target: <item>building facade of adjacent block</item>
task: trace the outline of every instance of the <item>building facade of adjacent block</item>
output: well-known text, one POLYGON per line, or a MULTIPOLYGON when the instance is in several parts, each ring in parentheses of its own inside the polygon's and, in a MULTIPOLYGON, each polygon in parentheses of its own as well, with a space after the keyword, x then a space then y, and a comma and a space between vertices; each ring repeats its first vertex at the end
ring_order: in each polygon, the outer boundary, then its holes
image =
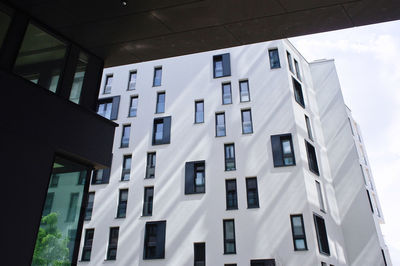
POLYGON ((120 124, 115 133, 112 168, 93 172, 79 257, 81 265, 99 265, 104 263, 119 265, 357 265, 392 265, 379 228, 379 222, 383 220, 372 178, 364 179, 370 164, 361 161, 360 152, 363 146, 361 137, 352 133, 354 122, 343 100, 333 61, 328 59, 309 64, 287 40, 281 40, 104 69, 97 113, 120 124))

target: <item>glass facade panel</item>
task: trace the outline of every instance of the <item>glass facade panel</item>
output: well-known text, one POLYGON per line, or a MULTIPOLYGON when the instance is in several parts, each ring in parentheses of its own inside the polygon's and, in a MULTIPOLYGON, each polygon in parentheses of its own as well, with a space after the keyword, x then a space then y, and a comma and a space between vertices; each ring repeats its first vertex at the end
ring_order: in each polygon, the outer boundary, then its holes
POLYGON ((88 55, 82 52, 80 52, 75 72, 72 86, 69 98, 69 100, 75 103, 79 104, 82 90, 82 87, 86 70, 86 69, 88 62, 88 55))
POLYGON ((60 75, 63 67, 66 52, 67 44, 51 35, 40 28, 30 23, 27 28, 21 47, 18 54, 14 68, 15 73, 53 92, 56 92, 60 75))
POLYGON ((82 207, 82 202, 84 190, 84 184, 78 182, 81 175, 85 175, 89 169, 84 166, 57 156, 54 162, 52 175, 57 175, 59 179, 56 187, 49 186, 46 200, 42 215, 41 222, 38 233, 32 261, 32 265, 70 265, 72 261, 72 256, 74 252, 74 246, 71 242, 75 242, 80 212, 82 207))

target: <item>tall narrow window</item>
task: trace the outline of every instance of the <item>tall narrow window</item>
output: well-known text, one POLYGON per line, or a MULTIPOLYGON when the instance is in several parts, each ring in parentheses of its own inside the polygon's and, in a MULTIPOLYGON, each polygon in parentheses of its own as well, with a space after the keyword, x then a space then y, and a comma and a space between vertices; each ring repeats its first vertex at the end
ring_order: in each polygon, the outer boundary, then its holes
POLYGON ((171 118, 170 116, 168 117, 156 118, 154 119, 153 130, 153 134, 152 145, 170 144, 171 118))
POLYGON ((295 158, 294 154, 291 134, 285 134, 281 135, 277 135, 271 136, 271 142, 273 155, 274 167, 278 167, 285 166, 295 165, 295 158))
POLYGON ((242 102, 246 102, 250 101, 250 97, 249 86, 248 80, 244 80, 239 82, 240 98, 241 103, 242 102))
POLYGON ((257 178, 255 177, 251 178, 246 178, 247 199, 247 207, 250 208, 259 208, 259 200, 258 193, 257 178))
POLYGON ((308 136, 311 141, 313 141, 313 137, 311 123, 309 118, 306 114, 305 116, 305 120, 307 129, 308 136))
POLYGON ((319 175, 319 171, 316 154, 314 146, 313 146, 308 142, 305 140, 307 154, 308 160, 309 170, 317 175, 319 175))
POLYGON ((88 197, 85 212, 84 220, 91 220, 92 214, 93 209, 94 201, 95 192, 89 192, 88 195, 88 197))
POLYGON ((321 216, 314 214, 314 221, 317 237, 319 249, 320 253, 326 255, 330 256, 330 252, 328 238, 324 220, 321 216))
POLYGON ((113 79, 113 75, 107 75, 106 78, 105 85, 103 93, 106 94, 112 93, 111 92, 113 79))
POLYGON ((226 209, 229 210, 238 209, 237 190, 236 179, 225 180, 226 188, 226 209))
POLYGON ((194 243, 194 266, 205 266, 206 264, 206 258, 205 243, 194 243))
POLYGON ((369 204, 371 209, 371 212, 374 213, 374 209, 372 203, 372 202, 369 191, 367 190, 366 189, 368 200, 369 200, 369 204))
POLYGON ((94 229, 86 229, 85 232, 85 237, 82 251, 82 255, 81 260, 84 261, 90 261, 92 247, 94 235, 94 229))
POLYGON ((234 144, 226 144, 224 145, 225 149, 225 171, 229 171, 236 170, 235 163, 235 149, 234 144))
POLYGON ((156 86, 161 86, 162 72, 162 67, 156 67, 154 70, 153 86, 155 87, 156 86))
POLYGON ((296 73, 297 78, 301 81, 301 76, 299 64, 296 60, 295 58, 294 61, 296 73))
POLYGON ((195 161, 191 162, 186 162, 185 167, 185 194, 205 193, 205 161, 195 161))
POLYGON ((216 135, 217 137, 222 136, 226 136, 225 121, 225 113, 218 113, 215 115, 216 125, 216 135))
POLYGON ((147 154, 146 172, 146 177, 144 178, 154 178, 155 176, 156 158, 156 153, 154 152, 152 152, 147 154))
POLYGON ((79 105, 81 96, 84 79, 89 56, 85 53, 80 51, 79 55, 72 84, 70 93, 69 100, 79 105))
POLYGON ((51 192, 47 193, 47 194, 44 206, 42 215, 45 216, 46 216, 51 213, 53 203, 54 199, 54 194, 56 193, 52 192, 51 192))
POLYGON ((325 212, 325 207, 324 200, 322 192, 321 184, 317 181, 315 181, 317 191, 318 195, 319 204, 320 206, 320 210, 323 212, 325 212))
POLYGON ((49 187, 57 187, 58 185, 59 179, 59 175, 55 174, 54 173, 51 177, 51 178, 50 182, 49 187))
POLYGON ((234 220, 232 219, 228 220, 223 220, 224 241, 224 254, 236 254, 235 232, 234 220))
POLYGON ((195 123, 203 123, 204 121, 204 101, 202 100, 198 100, 200 101, 195 101, 195 123))
POLYGON ((134 90, 136 89, 136 85, 137 73, 136 71, 132 71, 131 73, 130 71, 129 77, 128 90, 134 90))
POLYGON ((117 211, 117 218, 124 218, 126 217, 126 213, 128 197, 128 189, 121 189, 119 195, 119 199, 117 211))
POLYGON ((223 84, 222 85, 222 104, 231 104, 232 102, 231 87, 231 83, 225 83, 223 84))
POLYGON ((214 56, 213 58, 214 78, 217 78, 231 75, 230 62, 230 54, 228 53, 220 55, 218 55, 214 56))
POLYGON ((129 117, 135 117, 137 116, 138 100, 138 96, 132 96, 131 98, 129 112, 129 117))
POLYGON ((165 111, 165 92, 159 92, 158 91, 157 96, 156 113, 164 113, 165 111))
POLYGON ((108 247, 107 252, 107 260, 116 260, 118 243, 119 231, 119 227, 111 227, 110 230, 108 247))
POLYGON ((245 134, 253 133, 252 119, 251 110, 249 109, 247 110, 243 110, 241 111, 242 125, 242 133, 245 134))
POLYGON ((270 68, 273 69, 280 68, 280 63, 278 49, 270 49, 269 52, 270 68))
POLYGON ((165 255, 165 241, 166 225, 166 221, 159 221, 155 222, 147 222, 145 228, 144 250, 143 255, 143 260, 154 259, 164 259, 165 255))
POLYGON ((67 215, 66 222, 74 222, 78 210, 77 206, 78 208, 79 193, 71 193, 70 198, 69 206, 67 215))
POLYGON ((121 177, 121 181, 128 181, 130 178, 131 166, 131 162, 132 156, 130 155, 125 155, 123 158, 123 167, 121 177))
POLYGON ((302 214, 298 214, 300 215, 290 215, 291 221, 292 235, 293 239, 294 249, 295 251, 302 250, 307 250, 307 244, 304 226, 303 218, 302 214))
POLYGON ((152 215, 153 205, 154 187, 145 187, 144 190, 144 195, 143 210, 142 215, 145 216, 150 216, 152 215))
POLYGON ((130 136, 130 132, 131 126, 129 125, 123 125, 121 141, 121 146, 120 146, 121 148, 128 147, 129 145, 130 136))
POLYGON ((294 72, 293 67, 292 58, 291 54, 287 51, 287 58, 289 69, 293 74, 294 72))
POLYGON ((292 80, 294 92, 294 96, 297 103, 304 108, 305 108, 305 105, 303 96, 302 87, 300 83, 292 77, 292 80))

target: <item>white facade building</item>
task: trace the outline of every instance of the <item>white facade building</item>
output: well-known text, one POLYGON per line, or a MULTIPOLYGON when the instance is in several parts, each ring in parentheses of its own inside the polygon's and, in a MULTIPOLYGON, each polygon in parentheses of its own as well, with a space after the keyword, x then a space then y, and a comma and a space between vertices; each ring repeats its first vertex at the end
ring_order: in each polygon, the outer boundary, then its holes
POLYGON ((95 194, 91 219, 84 223, 78 265, 152 265, 156 266, 221 265, 372 265, 391 265, 389 254, 383 240, 379 225, 383 218, 359 130, 343 100, 333 60, 326 60, 308 63, 286 39, 237 47, 105 69, 100 94, 99 113, 119 123, 114 140, 113 163, 108 177, 107 170, 94 173, 90 191, 95 194))

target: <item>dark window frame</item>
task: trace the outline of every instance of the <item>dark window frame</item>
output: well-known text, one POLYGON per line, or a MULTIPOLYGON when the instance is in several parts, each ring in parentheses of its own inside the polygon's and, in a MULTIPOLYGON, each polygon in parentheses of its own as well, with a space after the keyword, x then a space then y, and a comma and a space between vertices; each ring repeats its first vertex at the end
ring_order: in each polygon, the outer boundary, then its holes
POLYGON ((225 143, 224 146, 224 159, 225 171, 235 171, 236 169, 236 159, 235 148, 235 144, 233 143, 225 143), (227 148, 230 148, 228 147, 233 147, 233 157, 228 157, 227 148), (233 167, 231 168, 228 167, 228 165, 229 163, 233 163, 233 167))
POLYGON ((221 84, 222 100, 222 105, 226 105, 233 104, 232 93, 232 87, 231 82, 224 82, 221 84), (224 90, 225 86, 228 86, 229 84, 229 96, 230 102, 225 102, 224 94, 224 90))
POLYGON ((200 124, 204 123, 204 100, 196 100, 195 102, 195 106, 194 123, 196 124, 200 124), (202 104, 202 112, 198 112, 198 108, 197 104, 202 104), (199 121, 197 120, 198 116, 197 118, 197 113, 202 113, 201 119, 202 117, 201 121, 199 121))
POLYGON ((157 92, 156 103, 156 107, 155 114, 160 114, 165 113, 166 105, 166 92, 164 91, 159 91, 157 92), (160 96, 163 95, 164 95, 164 102, 160 102, 160 96), (161 105, 162 103, 162 108, 160 107, 161 105), (163 110, 160 110, 161 109, 163 110))
POLYGON ((162 259, 166 258, 165 257, 165 249, 166 227, 166 221, 154 221, 150 222, 146 222, 145 229, 144 237, 143 260, 162 259), (150 236, 150 227, 156 232, 155 236, 150 236), (150 247, 155 249, 154 250, 155 254, 149 254, 149 249, 150 247), (150 240, 154 240, 155 241, 150 241, 150 240), (153 237, 152 239, 150 238, 153 237))
POLYGON ((202 194, 206 193, 206 166, 205 161, 191 161, 185 163, 185 195, 196 194, 202 194), (203 174, 203 184, 201 185, 197 185, 196 182, 197 173, 199 173, 202 172, 203 174))
POLYGON ((155 178, 156 160, 156 152, 149 152, 147 153, 146 168, 145 179, 148 179, 155 178))
POLYGON ((253 130, 254 130, 253 126, 252 117, 252 113, 250 108, 246 108, 241 110, 241 114, 242 134, 250 134, 254 133, 253 130), (244 119, 244 114, 245 112, 249 112, 250 119, 251 131, 252 132, 245 132, 244 127, 245 129, 244 122, 245 122, 244 119))
POLYGON ((162 66, 156 66, 158 67, 154 67, 153 82, 153 87, 158 87, 162 85, 162 66), (161 72, 160 76, 160 80, 159 83, 156 84, 156 76, 157 71, 160 71, 161 72))
POLYGON ((112 96, 114 97, 110 97, 102 98, 97 100, 96 109, 96 113, 101 116, 103 115, 99 114, 99 109, 100 105, 105 104, 111 103, 110 118, 103 116, 104 117, 107 119, 112 120, 116 120, 118 119, 119 107, 120 100, 120 96, 112 96))
POLYGON ((310 171, 318 176, 320 176, 319 168, 318 163, 316 151, 314 146, 306 140, 305 141, 306 150, 307 156, 309 169, 310 171))
POLYGON ((121 148, 125 148, 129 147, 130 140, 131 128, 131 124, 124 124, 122 128, 121 138, 120 147, 121 148), (128 136, 125 136, 125 129, 128 128, 129 128, 129 132, 128 136), (126 140, 127 138, 127 143, 124 143, 124 136, 126 140))
POLYGON ((275 260, 276 259, 254 259, 256 260, 251 260, 250 263, 251 266, 274 266, 276 265, 275 260))
POLYGON ((309 117, 305 114, 305 120, 308 136, 308 138, 312 141, 314 141, 314 139, 312 130, 311 121, 309 117))
POLYGON ((171 128, 171 116, 166 116, 168 117, 160 117, 154 118, 153 123, 153 128, 152 145, 159 145, 166 144, 170 144, 171 128), (157 140, 156 138, 157 126, 159 124, 163 124, 162 138, 161 140, 157 140))
POLYGON ((194 266, 205 266, 206 264, 206 247, 205 242, 195 242, 194 244, 193 242, 194 250, 194 266))
POLYGON ((320 254, 328 256, 330 256, 329 239, 327 233, 325 222, 324 218, 318 214, 314 213, 313 215, 314 219, 314 224, 316 232, 317 240, 318 245, 320 254), (318 223, 321 222, 321 224, 318 223))
POLYGON ((282 167, 295 166, 296 164, 295 152, 294 149, 292 137, 291 133, 287 133, 285 134, 275 135, 271 135, 271 146, 273 158, 274 167, 282 167), (285 141, 289 141, 290 143, 291 152, 291 156, 287 155, 284 154, 283 149, 283 142, 285 141), (291 158, 293 162, 292 164, 288 164, 285 160, 285 158, 291 158))
POLYGON ((308 250, 308 248, 304 223, 303 215, 301 214, 294 214, 290 215, 291 226, 293 243, 293 244, 295 252, 296 251, 304 251, 308 250), (295 235, 294 225, 293 222, 293 218, 297 218, 295 217, 299 217, 301 221, 301 223, 303 234, 299 236, 295 235), (298 248, 296 244, 296 240, 299 240, 297 239, 303 240, 305 245, 305 248, 298 248))
POLYGON ((124 188, 119 190, 119 194, 117 210, 116 218, 126 218, 127 210, 127 206, 129 193, 129 189, 128 188, 124 188), (122 200, 123 194, 124 193, 126 193, 126 200, 122 200))
POLYGON ((305 109, 305 103, 303 91, 301 83, 297 81, 293 76, 292 79, 293 89, 295 101, 304 109, 305 109))
POLYGON ((225 112, 217 112, 219 113, 215 113, 215 136, 218 137, 222 137, 226 136, 226 121, 225 112), (218 122, 218 117, 219 115, 223 115, 224 121, 223 127, 224 129, 224 135, 218 135, 218 125, 219 127, 218 122))
POLYGON ((138 104, 138 100, 139 96, 137 95, 132 95, 130 98, 130 104, 129 108, 128 117, 135 117, 137 116, 138 104), (137 102, 136 105, 136 109, 133 109, 133 102, 135 98, 137 102))
POLYGON ((280 69, 281 67, 279 54, 279 50, 276 46, 275 48, 269 48, 268 51, 270 65, 270 69, 280 69), (272 60, 274 60, 274 59, 272 55, 272 53, 274 53, 276 52, 278 60, 277 59, 277 63, 272 60), (274 64, 276 63, 276 65, 274 64))
POLYGON ((373 213, 374 214, 375 213, 374 210, 370 194, 368 189, 366 189, 368 199, 372 214, 373 213))
POLYGON ((92 216, 93 208, 94 206, 95 192, 89 192, 87 195, 87 199, 86 204, 84 218, 85 221, 90 221, 92 216), (90 201, 91 197, 91 195, 93 199, 94 200, 90 201))
POLYGON ((123 154, 123 159, 121 175, 120 181, 129 181, 130 179, 131 168, 132 160, 132 154, 125 154, 124 156, 123 154), (127 167, 126 162, 129 158, 130 160, 129 167, 127 167), (128 178, 125 178, 126 173, 127 174, 129 174, 128 178))
POLYGON ((230 54, 228 53, 224 53, 226 54, 214 55, 213 58, 213 75, 214 79, 224 77, 231 76, 230 58, 230 54), (222 74, 217 76, 216 67, 217 62, 221 62, 222 72, 222 74))
POLYGON ((90 261, 91 254, 93 243, 95 229, 93 228, 88 228, 86 229, 85 230, 85 236, 83 244, 81 257, 81 261, 90 261), (87 252, 89 254, 88 258, 85 256, 87 252), (90 239, 88 238, 91 233, 91 237, 90 239))
POLYGON ((286 51, 287 58, 288 64, 288 65, 290 72, 294 74, 294 70, 293 66, 292 57, 289 51, 286 51))
POLYGON ((137 74, 137 70, 133 70, 129 71, 128 83, 127 90, 128 91, 136 90, 137 74), (132 85, 133 89, 131 89, 132 76, 135 75, 135 86, 133 86, 132 85))
POLYGON ((152 216, 153 211, 154 193, 154 186, 146 186, 148 187, 144 187, 144 196, 143 201, 142 216, 152 216), (149 194, 151 190, 151 195, 150 200, 145 200, 149 197, 148 192, 149 194))
POLYGON ((105 77, 105 81, 103 90, 103 94, 111 94, 112 88, 112 84, 114 80, 114 74, 112 73, 107 73, 105 77), (111 84, 109 85, 108 82, 110 79, 111 77, 111 84), (109 87, 109 90, 108 88, 109 87))
POLYGON ((246 177, 246 191, 247 205, 247 209, 253 209, 260 208, 259 202, 258 183, 257 177, 246 177), (254 204, 250 204, 251 199, 252 200, 250 197, 250 193, 249 193, 251 189, 254 190, 254 199, 253 199, 255 202, 254 204), (255 180, 255 188, 249 188, 249 182, 255 180))
POLYGON ((232 254, 236 254, 236 239, 235 226, 234 219, 224 219, 223 222, 223 231, 224 249, 224 255, 232 254), (233 239, 227 239, 226 232, 227 223, 230 223, 228 222, 232 222, 233 230, 233 239), (234 250, 231 252, 227 252, 227 244, 233 244, 234 250))
POLYGON ((107 257, 106 259, 107 261, 116 260, 117 258, 118 240, 119 238, 119 227, 110 227, 109 236, 109 238, 107 250, 107 257), (115 249, 115 257, 110 253, 114 251, 115 249), (117 235, 116 236, 116 237, 113 236, 117 235))
POLYGON ((92 178, 91 185, 107 184, 109 183, 110 173, 111 168, 107 168, 103 169, 99 169, 93 170, 92 174, 92 178), (101 179, 98 179, 99 171, 101 171, 101 179))
POLYGON ((299 81, 302 81, 301 72, 299 63, 295 58, 294 60, 294 64, 296 73, 296 77, 297 77, 299 81))
POLYGON ((240 102, 242 103, 246 102, 250 102, 251 101, 251 97, 249 83, 248 79, 244 79, 246 80, 240 80, 239 83, 239 88, 240 102), (242 89, 242 84, 243 84, 246 83, 247 85, 248 100, 247 101, 243 100, 242 89))
POLYGON ((237 182, 236 179, 227 179, 225 180, 226 196, 226 210, 237 210, 238 208, 237 186, 237 182), (234 184, 234 189, 230 188, 231 186, 228 184, 230 183, 234 184), (232 204, 229 203, 232 201, 232 204))

